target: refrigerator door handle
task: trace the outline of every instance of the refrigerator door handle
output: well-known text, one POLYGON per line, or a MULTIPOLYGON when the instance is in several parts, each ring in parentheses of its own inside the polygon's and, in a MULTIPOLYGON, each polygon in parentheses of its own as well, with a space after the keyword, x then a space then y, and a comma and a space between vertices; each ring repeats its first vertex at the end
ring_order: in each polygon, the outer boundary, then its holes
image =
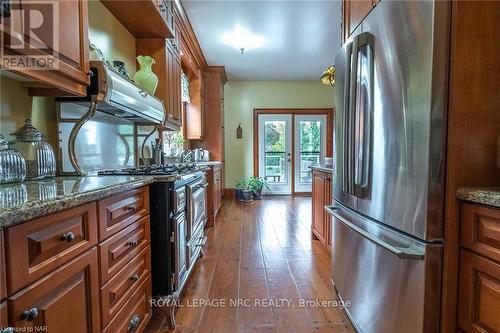
POLYGON ((389 251, 401 259, 414 260, 424 260, 425 256, 425 248, 423 251, 419 251, 416 249, 410 247, 406 248, 402 248, 396 245, 392 245, 378 237, 358 226, 351 222, 343 216, 337 212, 343 208, 336 206, 323 206, 326 212, 334 217, 348 227, 372 242, 380 246, 389 251))
POLYGON ((354 105, 354 122, 353 126, 354 132, 354 142, 353 147, 354 169, 351 180, 353 184, 354 195, 360 198, 368 197, 370 189, 370 179, 372 140, 373 94, 373 90, 374 36, 368 32, 364 32, 356 37, 356 61, 355 65, 356 69, 353 88, 356 97, 354 105))
POLYGON ((352 105, 354 96, 353 81, 355 77, 356 66, 354 66, 356 62, 354 58, 355 54, 355 40, 346 46, 346 58, 344 93, 344 122, 343 126, 344 128, 343 135, 344 133, 343 144, 343 169, 342 190, 346 193, 353 194, 352 181, 351 183, 352 176, 353 154, 352 150, 353 138, 352 132, 353 127, 352 118, 352 105))

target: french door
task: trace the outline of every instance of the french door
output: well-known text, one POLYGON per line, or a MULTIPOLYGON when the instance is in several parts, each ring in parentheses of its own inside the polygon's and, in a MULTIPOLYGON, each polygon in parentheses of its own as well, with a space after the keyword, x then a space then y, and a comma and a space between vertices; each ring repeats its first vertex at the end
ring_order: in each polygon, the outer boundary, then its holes
POLYGON ((265 192, 272 194, 291 194, 292 190, 292 118, 290 114, 260 114, 258 119, 259 129, 258 127, 259 143, 259 176, 264 178, 269 184, 269 190, 265 192))
POLYGON ((312 184, 312 175, 311 166, 321 164, 324 160, 326 151, 327 114, 258 114, 258 175, 269 182, 269 190, 264 192, 271 194, 292 194, 292 192, 311 192, 312 184))
POLYGON ((322 164, 324 160, 326 152, 326 133, 327 115, 295 115, 294 118, 294 167, 294 192, 311 192, 312 188, 312 173, 311 166, 322 164))

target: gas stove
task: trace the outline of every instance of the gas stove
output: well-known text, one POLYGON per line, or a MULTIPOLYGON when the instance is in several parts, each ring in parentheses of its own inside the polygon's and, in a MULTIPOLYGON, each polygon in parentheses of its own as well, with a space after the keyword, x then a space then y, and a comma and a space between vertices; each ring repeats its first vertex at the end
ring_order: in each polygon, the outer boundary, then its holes
POLYGON ((193 176, 197 172, 203 169, 195 164, 191 163, 175 163, 177 164, 157 165, 128 168, 123 169, 111 170, 107 170, 98 172, 98 175, 148 175, 166 179, 167 180, 175 180, 186 179, 193 176))

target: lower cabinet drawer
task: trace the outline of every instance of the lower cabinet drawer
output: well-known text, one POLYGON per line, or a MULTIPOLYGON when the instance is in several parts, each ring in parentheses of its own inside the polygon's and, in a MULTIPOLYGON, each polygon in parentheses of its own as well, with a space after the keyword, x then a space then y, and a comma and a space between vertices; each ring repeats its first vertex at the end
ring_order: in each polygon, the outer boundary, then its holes
POLYGON ((111 320, 120 310, 130 296, 143 281, 149 276, 151 269, 151 256, 150 247, 148 246, 124 267, 101 288, 100 296, 101 304, 101 313, 102 327, 106 327, 111 320))
POLYGON ((103 333, 128 333, 132 332, 137 333, 143 332, 152 315, 152 310, 150 304, 150 299, 152 294, 151 283, 151 276, 148 275, 111 322, 103 331, 103 333))
POLYGON ((127 227, 100 244, 99 245, 101 285, 105 283, 113 276, 133 258, 140 252, 150 244, 150 217, 148 214, 147 216, 127 227))
POLYGON ((459 306, 458 312, 459 322, 459 327, 465 332, 500 332, 500 264, 462 249, 460 255, 461 256, 460 265, 459 306))
POLYGON ((8 288, 9 294, 16 292, 36 280, 45 276, 58 267, 88 250, 97 243, 97 230, 96 203, 91 203, 53 214, 5 229, 5 241, 7 258, 8 288))
POLYGON ((56 333, 70 332, 75 333, 95 333, 100 332, 99 309, 99 289, 98 282, 97 249, 94 247, 88 251, 12 296, 8 300, 10 324, 18 331, 27 332, 45 331, 56 333))

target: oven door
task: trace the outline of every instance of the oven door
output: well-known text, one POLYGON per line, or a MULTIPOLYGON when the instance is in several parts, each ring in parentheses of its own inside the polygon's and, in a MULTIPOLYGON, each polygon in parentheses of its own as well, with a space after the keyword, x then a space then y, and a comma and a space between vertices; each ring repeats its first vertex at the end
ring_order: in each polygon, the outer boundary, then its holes
POLYGON ((204 179, 188 186, 190 194, 189 196, 188 219, 188 232, 187 239, 190 240, 192 236, 197 232, 200 227, 202 228, 206 220, 206 189, 207 185, 205 179, 204 179))
POLYGON ((183 284, 186 277, 187 269, 186 242, 186 221, 185 214, 181 213, 174 217, 172 221, 173 223, 175 260, 175 282, 174 291, 177 291, 183 284))

